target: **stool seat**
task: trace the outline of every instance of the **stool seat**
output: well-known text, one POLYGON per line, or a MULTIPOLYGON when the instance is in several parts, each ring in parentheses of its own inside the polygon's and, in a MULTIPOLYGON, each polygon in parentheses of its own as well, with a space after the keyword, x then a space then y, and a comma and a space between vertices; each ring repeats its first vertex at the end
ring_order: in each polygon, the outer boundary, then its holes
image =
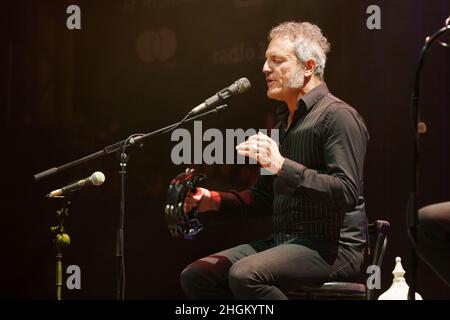
POLYGON ((335 294, 340 294, 338 293, 347 294, 360 294, 365 295, 366 291, 366 286, 360 283, 340 282, 328 282, 318 286, 303 286, 302 289, 303 291, 312 292, 312 291, 317 292, 335 294))
POLYGON ((321 285, 313 286, 303 286, 298 290, 285 293, 290 299, 307 298, 326 298, 326 297, 334 299, 339 298, 360 299, 364 299, 366 296, 366 286, 360 283, 342 282, 328 282, 321 285))
MULTIPOLYGON (((298 289, 292 290, 285 292, 286 296, 290 299, 343 299, 358 300, 365 299, 370 300, 374 299, 374 289, 368 289, 365 283, 349 282, 327 282, 322 284, 306 286, 303 286, 298 289)), ((368 227, 369 235, 375 236, 374 247, 369 250, 369 254, 372 258, 371 264, 381 268, 382 263, 387 244, 387 234, 390 227, 390 222, 383 220, 375 220, 374 222, 369 224, 368 227)))

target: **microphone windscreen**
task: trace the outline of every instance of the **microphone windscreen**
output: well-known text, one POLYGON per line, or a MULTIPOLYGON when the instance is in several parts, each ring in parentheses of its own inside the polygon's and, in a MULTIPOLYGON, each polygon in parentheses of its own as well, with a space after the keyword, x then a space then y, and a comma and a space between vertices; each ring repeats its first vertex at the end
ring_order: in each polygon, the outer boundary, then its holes
POLYGON ((250 82, 247 78, 243 77, 235 82, 236 86, 236 91, 232 93, 235 93, 240 94, 245 92, 246 91, 251 87, 251 83, 250 82))
POLYGON ((91 180, 93 185, 98 186, 104 183, 105 179, 105 175, 101 172, 97 171, 98 172, 94 172, 91 176, 91 180))

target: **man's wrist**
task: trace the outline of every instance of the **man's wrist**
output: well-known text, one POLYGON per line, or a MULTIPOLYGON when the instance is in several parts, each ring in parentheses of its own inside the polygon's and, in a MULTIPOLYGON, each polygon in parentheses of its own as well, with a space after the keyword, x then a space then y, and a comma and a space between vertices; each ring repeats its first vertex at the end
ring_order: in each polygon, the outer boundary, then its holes
POLYGON ((221 199, 220 194, 216 191, 212 191, 205 188, 199 188, 202 189, 202 200, 201 200, 199 208, 200 212, 215 211, 219 211, 220 207, 221 199))
POLYGON ((219 211, 220 207, 221 199, 220 194, 216 191, 210 191, 210 210, 217 211, 219 211))
POLYGON ((279 175, 281 173, 282 169, 285 159, 286 158, 282 157, 277 169, 276 175, 279 175))

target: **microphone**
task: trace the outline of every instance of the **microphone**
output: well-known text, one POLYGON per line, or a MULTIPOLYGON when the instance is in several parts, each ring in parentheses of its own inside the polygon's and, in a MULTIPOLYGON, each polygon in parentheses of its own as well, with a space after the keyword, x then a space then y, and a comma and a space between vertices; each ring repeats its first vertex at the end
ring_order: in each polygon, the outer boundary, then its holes
POLYGON ((101 172, 97 171, 98 172, 94 172, 91 176, 68 185, 60 189, 57 189, 49 193, 46 197, 57 197, 62 196, 66 194, 80 189, 91 185, 98 186, 104 183, 105 179, 105 175, 101 172))
POLYGON ((218 104, 224 100, 234 95, 243 93, 248 90, 251 86, 250 81, 245 77, 236 81, 231 85, 223 89, 212 96, 196 107, 192 109, 189 113, 190 115, 194 115, 206 109, 207 108, 212 107, 218 104))

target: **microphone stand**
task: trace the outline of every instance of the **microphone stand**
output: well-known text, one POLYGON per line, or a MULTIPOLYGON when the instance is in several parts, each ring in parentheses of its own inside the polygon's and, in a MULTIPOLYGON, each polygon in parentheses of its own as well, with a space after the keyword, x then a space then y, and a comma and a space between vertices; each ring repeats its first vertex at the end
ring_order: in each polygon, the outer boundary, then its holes
POLYGON ((56 252, 56 299, 61 301, 62 297, 62 250, 70 245, 70 238, 64 229, 63 224, 65 216, 68 216, 70 201, 66 201, 66 202, 60 210, 57 210, 57 225, 50 228, 52 237, 56 252))
MULTIPOLYGON (((410 265, 411 269, 412 279, 408 294, 408 300, 415 300, 417 264, 417 255, 416 251, 417 243, 417 228, 418 220, 417 197, 417 189, 419 178, 419 142, 420 134, 424 134, 426 131, 426 127, 424 123, 420 121, 419 107, 420 87, 420 75, 423 68, 425 58, 427 51, 431 46, 441 35, 450 30, 450 16, 445 23, 446 25, 431 36, 427 37, 420 54, 415 76, 414 88, 411 100, 411 110, 412 124, 414 132, 413 143, 413 168, 412 175, 413 187, 410 193, 407 206, 407 225, 412 244, 412 257, 410 265)), ((438 42, 443 46, 449 48, 449 44, 439 41, 438 42)))
MULTIPOLYGON (((150 137, 172 131, 183 123, 188 122, 207 115, 211 113, 216 113, 224 110, 229 106, 225 104, 214 108, 208 111, 195 116, 189 117, 190 113, 184 117, 181 121, 159 129, 146 134, 134 134, 123 140, 108 146, 99 151, 86 156, 58 167, 54 167, 41 172, 34 175, 35 182, 75 166, 95 158, 116 152, 120 152, 119 161, 121 181, 120 204, 120 211, 119 224, 116 235, 117 278, 117 292, 116 296, 117 300, 124 300, 125 278, 124 249, 124 227, 125 205, 125 184, 126 168, 129 157, 126 153, 126 148, 132 146, 143 146, 145 140, 150 137)), ((57 270, 61 266, 57 264, 57 270)))

